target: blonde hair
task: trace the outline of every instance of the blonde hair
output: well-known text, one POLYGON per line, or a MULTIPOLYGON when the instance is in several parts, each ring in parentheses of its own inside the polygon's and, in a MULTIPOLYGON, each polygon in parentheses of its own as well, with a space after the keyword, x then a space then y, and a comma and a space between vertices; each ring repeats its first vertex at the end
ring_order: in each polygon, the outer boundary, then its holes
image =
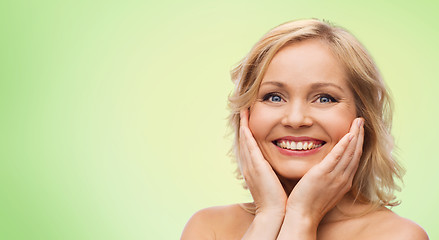
MULTIPOLYGON (((355 98, 357 116, 365 118, 365 136, 362 155, 359 166, 353 181, 351 192, 356 199, 362 202, 369 203, 375 208, 382 206, 394 206, 399 204, 395 199, 394 190, 401 190, 397 184, 396 179, 402 180, 404 171, 392 154, 393 144, 393 139, 391 135, 392 111, 392 102, 378 69, 368 52, 356 38, 346 30, 323 21, 315 19, 307 19, 288 22, 274 28, 263 36, 231 72, 231 78, 235 85, 235 89, 229 97, 229 107, 231 112, 229 116, 229 124, 234 131, 235 141, 231 152, 239 165, 239 124, 240 118, 239 113, 241 109, 249 108, 256 98, 262 78, 270 62, 276 53, 284 46, 309 39, 317 39, 326 43, 345 68, 349 83, 355 98)), ((238 168, 236 172, 238 178, 242 179, 238 168)))

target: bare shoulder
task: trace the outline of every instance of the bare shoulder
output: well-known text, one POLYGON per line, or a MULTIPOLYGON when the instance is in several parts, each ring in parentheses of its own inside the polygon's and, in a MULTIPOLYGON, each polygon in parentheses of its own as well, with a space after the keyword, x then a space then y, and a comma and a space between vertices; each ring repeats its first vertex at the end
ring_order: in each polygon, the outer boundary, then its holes
POLYGON ((373 239, 385 239, 390 240, 394 239, 403 240, 427 240, 429 239, 427 234, 423 228, 414 222, 408 219, 404 218, 400 216, 388 209, 384 208, 382 210, 374 212, 375 213, 369 215, 369 223, 365 231, 377 237, 373 239))
POLYGON ((193 215, 189 220, 184 229, 181 238, 182 240, 189 239, 232 239, 237 236, 246 231, 252 220, 252 215, 246 212, 237 203, 232 205, 220 206, 212 207, 200 210, 193 215))

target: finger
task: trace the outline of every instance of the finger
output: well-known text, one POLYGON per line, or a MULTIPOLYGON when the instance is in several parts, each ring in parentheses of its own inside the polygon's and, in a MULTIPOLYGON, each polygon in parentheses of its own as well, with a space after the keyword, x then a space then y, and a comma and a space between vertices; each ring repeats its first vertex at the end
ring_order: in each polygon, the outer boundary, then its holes
POLYGON ((343 155, 347 147, 352 140, 354 136, 352 133, 347 133, 334 147, 328 155, 324 158, 320 164, 322 168, 323 168, 325 172, 332 172, 339 161, 343 155))
POLYGON ((350 142, 356 141, 352 138, 355 138, 355 129, 356 131, 358 125, 354 123, 358 122, 358 118, 353 121, 349 133, 344 136, 334 147, 324 160, 324 162, 327 157, 327 170, 330 172, 334 170, 337 165, 338 165, 347 149, 352 143, 350 142), (347 137, 348 138, 348 142, 347 143, 345 138, 347 137))
POLYGON ((245 126, 242 126, 242 131, 244 139, 244 143, 250 157, 249 162, 253 163, 251 164, 259 163, 264 160, 265 162, 265 160, 260 149, 249 128, 245 126))
POLYGON ((361 158, 364 140, 364 119, 363 122, 361 124, 356 147, 354 155, 354 159, 350 162, 346 170, 346 171, 351 173, 350 179, 351 177, 352 179, 356 172, 361 158))
POLYGON ((240 153, 241 159, 240 159, 242 167, 241 172, 242 174, 254 171, 255 151, 258 150, 257 145, 248 127, 246 126, 241 126, 240 131, 240 153))
POLYGON ((251 132, 248 125, 249 114, 249 110, 247 109, 242 109, 240 112, 240 131, 243 137, 244 143, 250 155, 250 156, 255 157, 259 159, 263 159, 263 156, 258 146, 258 145, 251 132))
POLYGON ((247 160, 246 153, 247 149, 244 143, 243 136, 243 134, 242 127, 239 132, 239 156, 238 161, 239 159, 238 165, 242 176, 244 176, 244 171, 246 168, 246 158, 247 160))
POLYGON ((361 127, 362 119, 358 118, 354 120, 350 131, 354 136, 353 140, 350 142, 342 156, 339 162, 336 166, 334 170, 335 173, 344 173, 346 170, 349 164, 354 160, 354 156, 359 137, 360 127, 361 127))

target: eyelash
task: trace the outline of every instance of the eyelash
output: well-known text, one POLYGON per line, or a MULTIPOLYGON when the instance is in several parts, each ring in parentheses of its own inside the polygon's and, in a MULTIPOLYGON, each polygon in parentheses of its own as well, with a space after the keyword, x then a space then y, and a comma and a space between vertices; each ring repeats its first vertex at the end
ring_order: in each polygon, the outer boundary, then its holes
POLYGON ((316 101, 319 101, 320 98, 320 102, 318 103, 331 103, 338 102, 337 99, 336 99, 330 95, 328 94, 320 94, 319 96, 318 94, 316 101), (329 99, 329 102, 321 102, 322 97, 323 98, 325 98, 329 99))
POLYGON ((276 102, 280 102, 284 100, 283 99, 281 95, 277 93, 269 93, 265 95, 264 96, 262 99, 264 101, 276 102), (273 97, 279 97, 280 99, 280 101, 273 101, 269 99, 273 97))
MULTIPOLYGON (((319 95, 318 95, 315 101, 319 103, 333 103, 338 102, 338 100, 330 95, 328 94, 321 94, 319 95), (330 100, 327 102, 322 102, 321 100, 322 98, 326 98, 330 100), (320 102, 318 102, 319 100, 320 98, 320 102)), ((276 102, 280 102, 284 100, 283 99, 282 96, 278 93, 269 93, 265 95, 264 96, 262 99, 264 101, 276 102), (277 101, 269 100, 273 97, 279 97, 280 101, 277 101)))

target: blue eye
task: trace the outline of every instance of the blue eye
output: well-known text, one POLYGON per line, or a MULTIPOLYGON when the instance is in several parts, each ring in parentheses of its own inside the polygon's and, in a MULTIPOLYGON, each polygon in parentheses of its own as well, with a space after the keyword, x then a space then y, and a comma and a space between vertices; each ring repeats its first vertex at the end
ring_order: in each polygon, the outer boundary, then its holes
POLYGON ((263 98, 263 101, 267 101, 275 103, 278 103, 283 101, 282 97, 279 94, 275 93, 270 93, 266 94, 263 98))
POLYGON ((317 101, 320 103, 330 103, 337 102, 337 100, 331 96, 329 95, 322 95, 318 97, 317 101))
POLYGON ((273 102, 281 102, 282 100, 282 98, 281 97, 276 95, 273 95, 269 97, 269 100, 273 102))

